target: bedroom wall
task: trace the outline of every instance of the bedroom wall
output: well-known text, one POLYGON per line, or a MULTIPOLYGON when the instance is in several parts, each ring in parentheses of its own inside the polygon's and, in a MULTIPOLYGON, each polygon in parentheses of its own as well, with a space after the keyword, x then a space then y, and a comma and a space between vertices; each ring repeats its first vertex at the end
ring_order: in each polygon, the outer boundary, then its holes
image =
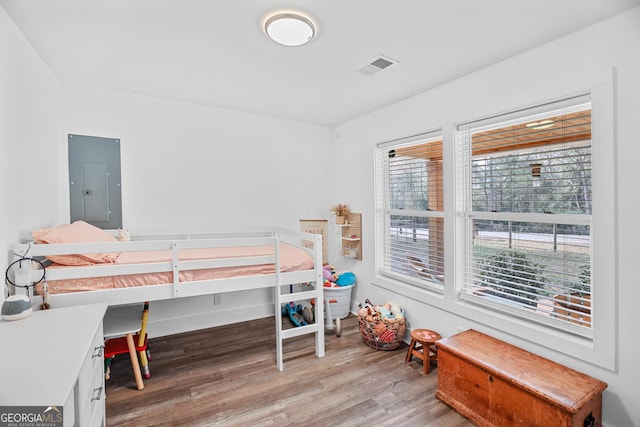
POLYGON ((354 210, 363 212, 364 260, 352 267, 360 279, 354 295, 355 304, 369 297, 373 301, 397 300, 406 307, 409 322, 412 327, 428 327, 438 330, 445 336, 453 335, 461 328, 477 327, 515 344, 594 376, 609 383, 604 398, 604 421, 607 426, 635 426, 640 418, 637 388, 640 378, 637 364, 640 345, 638 340, 636 306, 640 298, 636 269, 640 233, 636 224, 639 207, 637 184, 640 180, 640 169, 637 165, 640 154, 637 125, 640 94, 640 57, 636 51, 640 41, 640 7, 632 11, 437 88, 338 126, 334 135, 336 148, 344 155, 336 159, 336 169, 344 171, 334 185, 336 199, 351 205, 354 210), (600 285, 617 295, 615 325, 610 332, 615 336, 615 347, 608 349, 616 356, 613 370, 601 368, 556 351, 544 342, 526 341, 516 334, 506 334, 502 325, 495 321, 479 324, 472 313, 460 304, 450 303, 437 296, 427 297, 422 301, 394 294, 378 285, 382 281, 375 276, 374 243, 374 169, 373 154, 375 144, 443 127, 445 134, 445 145, 450 143, 452 124, 575 93, 590 88, 599 75, 610 73, 615 66, 617 90, 615 95, 617 150, 617 169, 606 171, 616 177, 618 203, 615 220, 619 232, 614 238, 618 256, 615 268, 618 272, 609 281, 600 285))
MULTIPOLYGON (((2 7, 0 7, 0 81, 0 198, 2 205, 0 212, 0 246, 5 249, 19 240, 20 231, 43 225, 48 219, 56 216, 58 211, 59 193, 56 181, 59 169, 55 144, 60 134, 60 85, 57 78, 36 53, 2 7)), ((3 256, 0 262, 3 274, 7 266, 7 258, 3 256)), ((4 299, 4 290, 0 300, 4 299)))
MULTIPOLYGON (((297 229, 301 218, 319 219, 316 208, 327 218, 331 201, 331 175, 329 171, 333 156, 331 130, 323 126, 115 91, 65 84, 62 90, 62 127, 64 136, 59 141, 59 150, 67 155, 67 133, 117 138, 121 140, 123 223, 133 234, 219 232, 263 230, 276 225, 297 229)), ((152 304, 149 330, 152 337, 274 314, 270 289, 222 294, 223 304, 214 306, 212 295, 176 301, 163 301, 152 304)), ((67 171, 66 157, 62 162, 59 184, 62 202, 58 220, 63 223, 69 219, 67 171)))

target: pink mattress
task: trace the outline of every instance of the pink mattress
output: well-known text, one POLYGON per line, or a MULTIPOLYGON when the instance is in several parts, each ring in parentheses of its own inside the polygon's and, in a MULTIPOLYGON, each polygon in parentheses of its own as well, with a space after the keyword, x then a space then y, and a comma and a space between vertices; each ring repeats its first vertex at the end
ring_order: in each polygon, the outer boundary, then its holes
MULTIPOLYGON (((49 293, 60 293, 152 285, 173 282, 173 273, 169 272, 84 278, 48 281, 49 293)), ((180 272, 179 282, 219 279, 243 276, 249 276, 275 273, 275 264, 256 265, 225 267, 212 269, 188 270, 180 272)), ((273 246, 252 246, 250 247, 216 248, 180 250, 179 254, 180 260, 191 260, 237 258, 273 255, 273 246)), ((313 260, 305 251, 284 243, 280 243, 280 262, 281 272, 299 271, 313 269, 313 260)), ((115 261, 116 265, 152 263, 171 261, 173 256, 170 250, 169 251, 121 252, 115 261)), ((54 263, 46 268, 55 270, 70 267, 54 263)), ((92 268, 92 266, 82 266, 77 268, 92 268)), ((38 288, 39 293, 41 289, 41 283, 38 288)))

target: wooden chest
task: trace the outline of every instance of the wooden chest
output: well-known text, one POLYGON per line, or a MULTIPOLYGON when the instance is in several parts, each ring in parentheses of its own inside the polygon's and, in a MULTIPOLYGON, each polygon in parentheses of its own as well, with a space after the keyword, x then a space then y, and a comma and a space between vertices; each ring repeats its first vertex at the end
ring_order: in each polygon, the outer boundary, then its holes
POLYGON ((571 426, 602 426, 602 393, 608 384, 474 330, 468 330, 437 342, 438 356, 438 378, 437 397, 479 426, 571 426))

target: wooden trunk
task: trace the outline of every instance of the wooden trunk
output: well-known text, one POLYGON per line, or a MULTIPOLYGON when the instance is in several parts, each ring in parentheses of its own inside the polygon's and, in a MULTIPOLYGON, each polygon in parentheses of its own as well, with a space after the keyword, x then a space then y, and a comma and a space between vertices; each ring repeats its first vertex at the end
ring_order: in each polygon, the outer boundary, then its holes
POLYGON ((451 337, 438 341, 438 378, 437 397, 479 426, 570 426, 577 427, 602 425, 602 393, 608 384, 474 330, 468 330, 451 337))

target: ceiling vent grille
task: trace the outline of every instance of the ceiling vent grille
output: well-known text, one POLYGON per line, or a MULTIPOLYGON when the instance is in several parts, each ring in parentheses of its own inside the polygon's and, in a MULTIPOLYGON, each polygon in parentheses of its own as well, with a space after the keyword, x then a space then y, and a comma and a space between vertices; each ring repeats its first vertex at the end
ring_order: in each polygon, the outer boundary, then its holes
POLYGON ((381 55, 377 55, 377 56, 369 60, 356 69, 361 73, 367 75, 373 75, 394 65, 398 63, 398 62, 390 58, 381 55))

